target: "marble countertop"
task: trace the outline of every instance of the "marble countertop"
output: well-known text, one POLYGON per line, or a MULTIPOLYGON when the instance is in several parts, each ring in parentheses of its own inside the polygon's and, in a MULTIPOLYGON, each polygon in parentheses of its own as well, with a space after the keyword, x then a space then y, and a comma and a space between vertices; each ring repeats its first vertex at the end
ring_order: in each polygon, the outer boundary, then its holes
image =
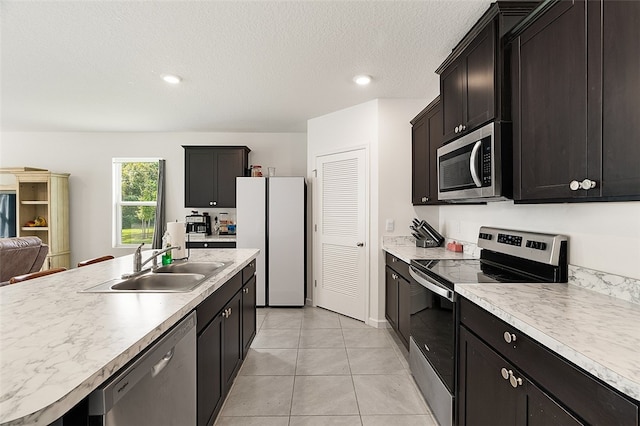
MULTIPOLYGON (((191 311, 200 303, 219 288, 258 255, 258 249, 219 249, 192 251, 190 260, 232 262, 225 269, 189 293, 80 293, 80 291, 132 271, 132 255, 0 288, 0 424, 48 424, 59 418, 191 311)), ((150 254, 143 251, 143 260, 150 254)))
POLYGON ((475 259, 476 257, 470 254, 462 252, 454 252, 442 247, 428 248, 424 248, 408 245, 397 245, 385 244, 383 246, 383 250, 402 260, 406 263, 410 263, 411 259, 439 259, 443 260, 452 259, 475 259))
POLYGON ((640 305, 619 299, 569 284, 484 284, 458 284, 454 287, 456 292, 515 327, 542 344, 621 392, 640 401, 640 354, 640 305))

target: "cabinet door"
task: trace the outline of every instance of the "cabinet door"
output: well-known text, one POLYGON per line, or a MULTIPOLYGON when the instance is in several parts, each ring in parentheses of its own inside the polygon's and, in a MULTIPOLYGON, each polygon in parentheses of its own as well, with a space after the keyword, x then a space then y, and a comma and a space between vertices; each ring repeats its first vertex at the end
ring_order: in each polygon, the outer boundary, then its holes
POLYGON ((586 175, 587 160, 586 143, 587 115, 587 101, 585 0, 576 0, 557 3, 514 41, 512 74, 514 100, 514 200, 530 200, 585 197, 587 191, 572 191, 569 186, 571 181, 585 179, 586 175))
POLYGON ((222 376, 225 393, 229 390, 240 366, 242 359, 241 323, 242 313, 242 292, 238 292, 226 306, 223 310, 222 331, 222 376))
POLYGON ((256 278, 254 274, 244 286, 242 290, 242 335, 243 355, 243 359, 246 358, 247 353, 256 333, 256 278))
POLYGON ((215 176, 214 161, 214 151, 207 148, 185 148, 185 207, 209 207, 215 198, 214 189, 215 176))
POLYGON ((527 426, 539 426, 562 425, 566 426, 575 425, 583 425, 584 423, 579 420, 562 407, 553 399, 537 387, 530 382, 526 381, 527 405, 527 426))
POLYGON ((442 144, 442 115, 441 104, 438 97, 427 107, 427 111, 413 122, 412 133, 412 205, 439 204, 437 197, 438 189, 437 174, 437 150, 442 144))
POLYGON ((468 48, 466 54, 466 80, 463 86, 465 90, 464 97, 464 121, 465 131, 469 131, 487 122, 495 117, 495 88, 496 62, 495 21, 491 21, 468 48))
POLYGON ((214 414, 221 405, 223 393, 223 383, 221 374, 222 368, 221 348, 222 342, 222 318, 219 314, 211 322, 198 336, 197 345, 197 421, 198 426, 206 426, 213 423, 213 418, 214 414))
POLYGON ((387 266, 386 268, 385 291, 385 316, 394 330, 398 330, 398 277, 397 273, 387 266))
POLYGON ((400 336, 406 348, 409 349, 410 325, 410 282, 399 275, 397 289, 398 287, 398 318, 397 323, 400 336))
POLYGON ((243 176, 246 166, 244 150, 238 149, 220 149, 216 151, 215 164, 215 181, 214 185, 215 189, 215 201, 217 207, 227 207, 236 208, 236 177, 243 176))
POLYGON ((446 142, 459 136, 459 126, 463 123, 464 111, 464 82, 465 64, 464 57, 460 57, 445 70, 441 76, 440 81, 442 106, 443 142, 446 142))
POLYGON ((525 424, 525 411, 526 395, 522 389, 512 387, 508 379, 504 379, 502 375, 502 369, 513 372, 515 369, 473 335, 464 327, 460 327, 459 353, 458 404, 457 408, 459 425, 510 425, 525 424))
MULTIPOLYGON (((640 196, 640 168, 637 163, 640 158, 640 28, 640 1, 613 1, 609 0, 602 3, 602 97, 602 196, 640 196)), ((598 170, 599 164, 589 162, 589 175, 598 170)))
POLYGON ((429 143, 429 123, 426 114, 413 123, 412 130, 412 205, 419 205, 426 204, 429 200, 430 196, 429 191, 430 169, 429 154, 430 156, 429 143))

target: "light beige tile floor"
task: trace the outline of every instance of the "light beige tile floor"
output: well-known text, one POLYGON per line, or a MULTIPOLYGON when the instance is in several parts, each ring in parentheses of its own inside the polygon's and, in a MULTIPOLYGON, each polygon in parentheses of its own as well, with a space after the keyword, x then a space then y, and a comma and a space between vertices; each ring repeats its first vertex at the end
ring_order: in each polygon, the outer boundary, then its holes
POLYGON ((320 308, 306 307, 302 308, 259 308, 257 317, 258 331, 248 355, 227 397, 216 422, 216 426, 264 425, 285 426, 349 426, 438 425, 408 371, 407 352, 391 329, 376 329, 356 320, 320 308))

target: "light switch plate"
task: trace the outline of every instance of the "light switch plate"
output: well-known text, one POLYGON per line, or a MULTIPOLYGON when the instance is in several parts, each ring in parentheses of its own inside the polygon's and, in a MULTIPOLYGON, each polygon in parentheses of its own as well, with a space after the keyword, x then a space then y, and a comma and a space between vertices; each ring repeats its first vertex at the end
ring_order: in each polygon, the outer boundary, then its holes
POLYGON ((391 232, 394 231, 394 220, 392 219, 386 219, 386 221, 385 228, 387 232, 391 232))

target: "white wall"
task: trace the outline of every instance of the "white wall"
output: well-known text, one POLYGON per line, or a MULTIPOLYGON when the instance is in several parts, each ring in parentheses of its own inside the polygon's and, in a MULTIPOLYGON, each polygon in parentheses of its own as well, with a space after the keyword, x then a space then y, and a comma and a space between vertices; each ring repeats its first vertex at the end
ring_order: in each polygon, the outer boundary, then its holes
POLYGON ((440 208, 440 226, 447 237, 469 242, 476 242, 479 226, 486 225, 532 231, 563 234, 569 236, 569 260, 570 264, 633 278, 640 279, 640 202, 600 202, 596 203, 520 205, 514 204, 511 200, 502 202, 489 203, 485 206, 444 206, 440 208))
POLYGON ((54 171, 70 173, 70 206, 72 266, 80 260, 106 254, 119 256, 130 253, 132 249, 115 249, 111 247, 112 199, 112 157, 157 157, 166 159, 167 204, 166 221, 183 220, 190 210, 184 208, 184 151, 181 145, 246 145, 252 150, 249 156, 249 163, 276 167, 276 174, 282 176, 291 175, 302 176, 306 175, 306 134, 302 133, 36 133, 2 132, 0 143, 0 167, 32 166, 54 171))
POLYGON ((418 114, 428 103, 426 99, 378 99, 313 119, 308 121, 308 133, 307 144, 309 177, 312 182, 316 156, 338 151, 366 147, 368 152, 369 166, 369 218, 370 222, 368 230, 369 288, 369 324, 378 325, 384 322, 384 257, 381 244, 382 235, 408 235, 411 218, 427 216, 432 222, 437 223, 437 208, 431 208, 418 213, 411 205, 411 129, 410 120, 418 114), (395 221, 395 230, 390 232, 385 231, 385 222, 387 218, 395 221))

